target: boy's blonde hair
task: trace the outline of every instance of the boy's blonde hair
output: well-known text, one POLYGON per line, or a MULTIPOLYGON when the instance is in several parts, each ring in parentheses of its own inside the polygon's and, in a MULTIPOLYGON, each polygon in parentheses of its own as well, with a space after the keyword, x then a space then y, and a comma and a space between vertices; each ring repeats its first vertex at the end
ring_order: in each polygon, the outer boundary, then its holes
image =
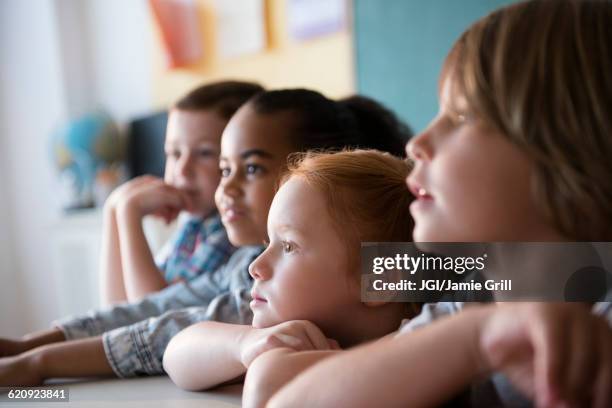
POLYGON ((473 24, 454 45, 445 62, 440 81, 452 79, 453 91, 465 96, 472 112, 500 131, 534 160, 536 171, 533 190, 541 211, 564 235, 572 239, 590 241, 608 241, 612 240, 612 105, 612 4, 606 1, 588 0, 537 0, 515 4, 498 10, 473 24))
POLYGON ((298 155, 293 155, 290 159, 289 171, 283 177, 283 182, 292 177, 299 177, 325 195, 329 201, 328 209, 336 229, 349 248, 349 267, 353 270, 359 267, 360 249, 360 242, 408 242, 412 240, 413 220, 409 211, 409 207, 414 198, 407 188, 405 181, 412 166, 409 162, 375 150, 346 150, 336 153, 309 153, 298 155))

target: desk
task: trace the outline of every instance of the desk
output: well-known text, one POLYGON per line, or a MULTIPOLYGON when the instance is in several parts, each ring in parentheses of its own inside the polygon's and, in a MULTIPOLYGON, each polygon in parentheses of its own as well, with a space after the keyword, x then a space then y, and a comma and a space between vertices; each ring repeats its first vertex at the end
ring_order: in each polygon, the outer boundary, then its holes
POLYGON ((10 407, 21 408, 31 407, 72 408, 82 407, 87 408, 137 408, 141 407, 160 408, 229 408, 241 406, 241 399, 242 385, 233 385, 224 387, 207 392, 191 392, 182 390, 175 386, 167 376, 158 376, 127 379, 102 379, 64 382, 58 381, 44 385, 50 387, 69 387, 69 402, 20 402, 14 403, 0 402, 0 408, 10 407))

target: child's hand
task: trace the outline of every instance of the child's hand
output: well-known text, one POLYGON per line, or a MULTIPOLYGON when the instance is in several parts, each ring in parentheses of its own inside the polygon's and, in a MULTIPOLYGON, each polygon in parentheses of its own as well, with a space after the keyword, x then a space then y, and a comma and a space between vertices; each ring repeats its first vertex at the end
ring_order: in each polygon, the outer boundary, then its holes
POLYGON ((131 192, 136 190, 140 185, 148 183, 154 180, 158 180, 158 178, 153 176, 148 175, 144 175, 135 178, 122 184, 113 190, 106 200, 104 205, 105 209, 115 211, 120 202, 125 200, 129 196, 131 192))
POLYGON ((40 374, 37 365, 33 356, 29 354, 22 354, 17 356, 0 358, 0 386, 30 386, 41 385, 44 380, 40 374))
POLYGON ((261 354, 272 349, 282 347, 290 348, 297 351, 314 350, 322 350, 339 349, 338 343, 334 340, 326 338, 319 328, 311 322, 304 320, 296 320, 282 323, 268 328, 260 329, 252 329, 245 335, 241 342, 241 360, 244 366, 248 368, 252 361, 261 354))
POLYGON ((20 340, 13 340, 2 338, 0 338, 0 357, 7 357, 16 355, 22 353, 28 349, 24 341, 20 340))
POLYGON ((125 190, 120 191, 115 206, 119 209, 131 211, 135 211, 139 216, 152 215, 164 218, 167 223, 175 219, 181 210, 194 210, 192 200, 188 194, 166 183, 161 179, 149 176, 144 176, 127 183, 125 190))
POLYGON ((535 401, 539 407, 584 405, 598 407, 612 407, 612 330, 604 320, 592 314, 585 305, 576 303, 557 304, 537 303, 527 304, 505 305, 498 307, 484 325, 480 338, 480 347, 491 369, 503 372, 517 388, 535 401))

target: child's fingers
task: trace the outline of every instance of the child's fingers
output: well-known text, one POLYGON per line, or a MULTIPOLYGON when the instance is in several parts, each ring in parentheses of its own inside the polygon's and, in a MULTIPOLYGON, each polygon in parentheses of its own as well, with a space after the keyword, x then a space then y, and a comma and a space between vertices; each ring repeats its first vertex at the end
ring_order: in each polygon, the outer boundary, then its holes
POLYGON ((328 338, 327 341, 328 339, 329 348, 333 350, 341 350, 341 348, 338 342, 334 339, 328 338))
POLYGON ((271 336, 271 337, 278 340, 279 344, 276 344, 273 348, 285 346, 300 351, 304 349, 304 348, 309 349, 308 344, 298 337, 282 333, 277 333, 271 336))
POLYGON ((521 356, 531 353, 531 345, 528 339, 527 326, 525 320, 517 317, 515 312, 505 309, 499 308, 488 323, 480 341, 481 347, 485 353, 489 365, 494 369, 504 368, 506 364, 514 361, 521 356))
POLYGON ((165 215, 166 224, 167 223, 169 223, 175 220, 178 216, 180 212, 180 210, 175 208, 166 208, 165 215))
POLYGON ((156 193, 161 200, 161 202, 159 203, 172 210, 179 211, 186 208, 186 204, 185 199, 181 193, 177 193, 176 189, 163 187, 160 191, 156 193))
POLYGON ((314 350, 330 350, 330 345, 327 338, 321 331, 318 327, 308 321, 304 326, 306 333, 312 345, 314 350))
POLYGON ((165 193, 173 198, 173 202, 175 207, 186 210, 190 211, 194 208, 193 200, 189 194, 184 191, 177 188, 173 186, 167 184, 163 184, 159 189, 165 193))
POLYGON ((146 184, 152 182, 159 181, 163 182, 163 180, 157 177, 149 175, 143 175, 133 179, 131 182, 134 185, 139 185, 146 184))
POLYGON ((125 184, 125 188, 131 193, 138 191, 144 188, 148 188, 151 186, 162 185, 164 181, 156 177, 152 176, 144 175, 146 176, 141 176, 134 179, 125 184))
POLYGON ((242 357, 243 364, 247 367, 260 355, 275 348, 286 347, 298 350, 298 348, 302 342, 298 339, 292 336, 276 334, 273 334, 260 339, 252 346, 247 349, 242 357))
POLYGON ((569 338, 567 342, 571 349, 565 357, 567 369, 562 373, 563 377, 559 377, 560 396, 566 401, 579 403, 585 401, 590 397, 590 393, 596 372, 597 359, 601 358, 597 354, 599 338, 596 334, 598 329, 594 326, 592 316, 585 316, 585 319, 577 318, 569 319, 567 330, 569 338))
POLYGON ((603 326, 598 339, 598 356, 599 365, 592 388, 593 395, 592 406, 596 408, 606 408, 612 406, 612 331, 606 322, 597 322, 603 326))
POLYGON ((157 209, 150 214, 154 216, 155 217, 161 218, 166 222, 164 223, 168 224, 173 221, 177 218, 180 212, 178 209, 170 207, 164 207, 157 209))
POLYGON ((559 376, 562 369, 561 362, 565 359, 566 339, 561 329, 561 325, 554 319, 548 319, 545 314, 540 310, 537 317, 533 321, 530 328, 530 334, 532 341, 535 355, 534 358, 534 384, 537 407, 547 407, 555 405, 559 402, 559 376))
POLYGON ((192 196, 186 192, 182 191, 183 190, 178 190, 179 195, 180 194, 183 201, 183 208, 187 210, 188 211, 193 211, 197 210, 195 207, 192 196))

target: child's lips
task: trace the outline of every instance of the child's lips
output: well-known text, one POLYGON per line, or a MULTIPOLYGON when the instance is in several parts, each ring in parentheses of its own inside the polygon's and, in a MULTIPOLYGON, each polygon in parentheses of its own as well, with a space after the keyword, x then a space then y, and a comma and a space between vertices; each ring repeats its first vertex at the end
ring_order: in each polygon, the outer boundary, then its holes
POLYGON ((267 303, 267 300, 257 293, 258 292, 253 291, 251 293, 252 300, 250 303, 250 307, 252 308, 263 305, 263 304, 267 303))
POLYGON ((237 207, 226 207, 222 209, 222 219, 228 222, 232 222, 236 221, 245 215, 246 213, 244 210, 237 207))
POLYGON ((433 200, 432 196, 424 187, 417 183, 407 178, 406 182, 408 186, 409 189, 414 196, 417 200, 433 200))
POLYGON ((433 197, 423 186, 416 182, 410 179, 406 180, 409 189, 416 199, 411 203, 410 207, 410 211, 412 215, 416 218, 418 213, 429 210, 432 206, 434 201, 433 197))

